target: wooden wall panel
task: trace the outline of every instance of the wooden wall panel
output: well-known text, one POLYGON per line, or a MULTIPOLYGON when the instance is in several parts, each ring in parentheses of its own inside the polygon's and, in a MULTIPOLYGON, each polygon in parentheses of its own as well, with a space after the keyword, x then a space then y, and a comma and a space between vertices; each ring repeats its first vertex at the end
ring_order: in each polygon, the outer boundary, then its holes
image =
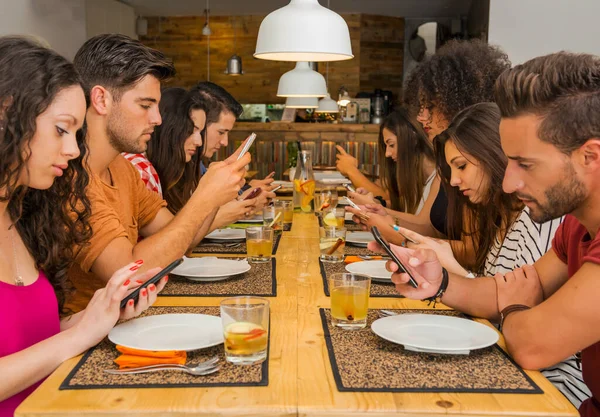
MULTIPOLYGON (((249 16, 212 16, 209 21, 212 32, 210 39, 210 80, 224 87, 241 103, 283 103, 285 99, 275 96, 280 76, 294 67, 294 63, 260 60, 253 58, 259 26, 265 16, 249 16), (235 77, 224 74, 227 60, 234 52, 242 57, 244 76, 235 77)), ((344 85, 353 96, 360 91, 371 91, 375 88, 397 89, 401 88, 402 59, 403 19, 357 14, 343 14, 348 25, 355 59, 329 63, 329 90, 333 98, 337 98, 339 88, 344 85)), ((201 34, 205 21, 204 16, 176 16, 172 17, 148 17, 148 34, 140 38, 142 42, 162 51, 174 61, 178 74, 170 84, 186 87, 207 79, 207 37, 201 34)), ((326 63, 319 63, 319 72, 326 76, 326 63)))
POLYGON ((392 91, 396 100, 401 95, 404 52, 404 18, 361 14, 361 30, 360 49, 361 53, 360 68, 360 91, 372 91, 378 88, 392 91))

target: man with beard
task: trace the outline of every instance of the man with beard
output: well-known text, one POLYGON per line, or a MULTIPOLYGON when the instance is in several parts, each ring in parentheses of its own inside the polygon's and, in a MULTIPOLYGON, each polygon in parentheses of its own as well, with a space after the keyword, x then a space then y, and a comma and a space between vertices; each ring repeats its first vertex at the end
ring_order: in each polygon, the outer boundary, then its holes
MULTIPOLYGON (((496 83, 495 96, 502 115, 500 130, 503 149, 509 160, 503 183, 505 192, 514 193, 529 207, 532 219, 539 223, 568 214, 556 233, 551 250, 533 265, 491 278, 467 279, 447 273, 441 266, 433 251, 426 249, 413 250, 399 247, 392 248, 417 281, 418 288, 410 287, 407 274, 395 273, 391 277, 401 295, 414 299, 436 299, 451 307, 471 315, 499 321, 509 350, 516 361, 526 369, 538 369, 550 366, 580 351, 583 379, 593 395, 579 407, 580 415, 588 417, 600 417, 600 256, 600 73, 600 58, 592 55, 577 55, 562 52, 534 59, 503 73, 496 83)), ((398 266, 390 262, 387 267, 393 272, 398 271, 398 266)))
MULTIPOLYGON (((69 277, 77 290, 75 300, 68 306, 76 311, 84 307, 96 288, 103 287, 113 273, 124 265, 136 261, 141 270, 167 265, 184 254, 204 237, 218 208, 236 197, 244 181, 245 167, 250 161, 249 153, 236 162, 237 154, 222 162, 212 164, 187 203, 174 217, 166 207, 166 203, 157 194, 146 189, 136 169, 122 156, 120 152, 143 153, 154 129, 161 121, 158 105, 161 96, 160 83, 174 75, 174 67, 163 54, 125 36, 111 34, 97 36, 87 41, 76 54, 74 64, 84 80, 88 101, 86 138, 89 151, 90 184, 87 191, 92 207, 91 223, 93 236, 88 245, 76 249, 76 265, 70 269, 69 277), (138 242, 139 235, 145 238, 138 242)), ((156 291, 156 286, 150 285, 145 291, 156 291)))

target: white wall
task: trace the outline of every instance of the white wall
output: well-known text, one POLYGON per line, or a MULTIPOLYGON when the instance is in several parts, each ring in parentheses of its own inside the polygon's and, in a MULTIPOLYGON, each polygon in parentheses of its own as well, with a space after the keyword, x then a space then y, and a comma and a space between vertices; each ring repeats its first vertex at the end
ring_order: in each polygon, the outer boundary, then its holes
POLYGON ((54 49, 71 60, 81 45, 86 39, 85 2, 81 0, 0 0, 0 35, 19 34, 33 35, 44 39, 54 49))
POLYGON ((564 50, 600 55, 600 25, 598 21, 600 14, 600 0, 491 0, 489 26, 489 43, 498 45, 507 52, 513 65, 522 63, 534 57, 564 50))
POLYGON ((87 38, 90 38, 98 34, 111 33, 121 33, 136 39, 135 27, 136 17, 133 7, 124 4, 113 0, 86 0, 86 7, 87 38))

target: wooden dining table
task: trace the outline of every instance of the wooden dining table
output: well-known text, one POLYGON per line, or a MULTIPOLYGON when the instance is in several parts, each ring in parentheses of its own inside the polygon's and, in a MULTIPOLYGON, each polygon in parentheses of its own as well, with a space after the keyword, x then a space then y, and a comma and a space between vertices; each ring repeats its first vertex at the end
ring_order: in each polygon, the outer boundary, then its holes
MULTIPOLYGON (((59 386, 80 359, 74 358, 63 363, 16 411, 16 417, 101 416, 275 416, 309 416, 313 417, 350 416, 424 416, 447 415, 492 416, 577 416, 578 412, 570 403, 539 371, 525 372, 544 392, 539 394, 416 392, 340 392, 337 388, 329 358, 319 308, 330 308, 330 299, 325 295, 318 261, 319 253, 318 222, 313 214, 295 213, 291 231, 284 233, 276 255, 277 295, 269 299, 271 312, 268 385, 251 387, 151 388, 59 390, 59 386)), ((397 298, 371 297, 368 308, 409 309, 429 309, 425 302, 397 298)), ((159 297, 157 304, 161 306, 218 306, 222 297, 159 297)), ((499 345, 505 349, 504 340, 500 336, 499 345)))

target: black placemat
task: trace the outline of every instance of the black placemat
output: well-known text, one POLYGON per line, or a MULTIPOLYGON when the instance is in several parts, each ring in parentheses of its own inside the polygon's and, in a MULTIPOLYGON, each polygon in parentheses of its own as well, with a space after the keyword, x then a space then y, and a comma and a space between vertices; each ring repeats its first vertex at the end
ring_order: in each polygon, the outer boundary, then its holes
MULTIPOLYGON (((60 385, 59 390, 123 388, 162 388, 195 387, 246 386, 268 386, 268 363, 269 357, 261 364, 249 366, 239 366, 226 362, 224 355, 224 348, 222 344, 213 347, 192 352, 188 352, 187 364, 194 364, 219 354, 221 369, 214 374, 203 376, 194 376, 178 371, 166 371, 129 375, 113 375, 103 372, 104 369, 118 369, 117 365, 112 362, 120 355, 113 343, 105 339, 98 345, 87 352, 60 385)), ((152 307, 141 315, 144 316, 163 314, 179 314, 183 313, 219 315, 219 307, 152 307)))
MULTIPOLYGON (((400 345, 389 342, 375 335, 370 329, 371 323, 379 317, 377 310, 369 310, 366 328, 358 330, 345 330, 331 326, 330 309, 320 309, 320 313, 329 357, 338 390, 344 392, 450 392, 473 393, 542 394, 543 392, 507 354, 497 345, 472 351, 469 355, 449 355, 422 353, 407 351, 400 345)), ((392 310, 398 313, 415 313, 462 316, 455 311, 427 310, 392 310)))
MULTIPOLYGON (((272 258, 270 262, 260 263, 250 263, 251 269, 245 273, 222 281, 204 282, 192 281, 184 277, 173 275, 170 276, 168 284, 158 296, 185 297, 193 296, 198 297, 229 296, 249 295, 271 297, 277 295, 276 267, 276 259, 272 258)), ((225 259, 231 259, 236 260, 241 258, 232 258, 219 257, 225 259)))
MULTIPOLYGON (((326 296, 330 296, 330 293, 328 285, 328 277, 335 273, 342 273, 347 272, 345 268, 346 264, 344 262, 334 263, 322 262, 319 258, 320 269, 323 282, 324 291, 326 296)), ((387 297, 404 298, 396 291, 394 283, 385 283, 371 280, 370 297, 387 297)))
MULTIPOLYGON (((192 253, 199 253, 204 254, 208 253, 223 254, 247 254, 246 240, 237 242, 211 241, 204 239, 192 251, 192 253)), ((282 234, 281 232, 275 232, 273 239, 273 245, 272 254, 275 255, 277 251, 282 234)))

